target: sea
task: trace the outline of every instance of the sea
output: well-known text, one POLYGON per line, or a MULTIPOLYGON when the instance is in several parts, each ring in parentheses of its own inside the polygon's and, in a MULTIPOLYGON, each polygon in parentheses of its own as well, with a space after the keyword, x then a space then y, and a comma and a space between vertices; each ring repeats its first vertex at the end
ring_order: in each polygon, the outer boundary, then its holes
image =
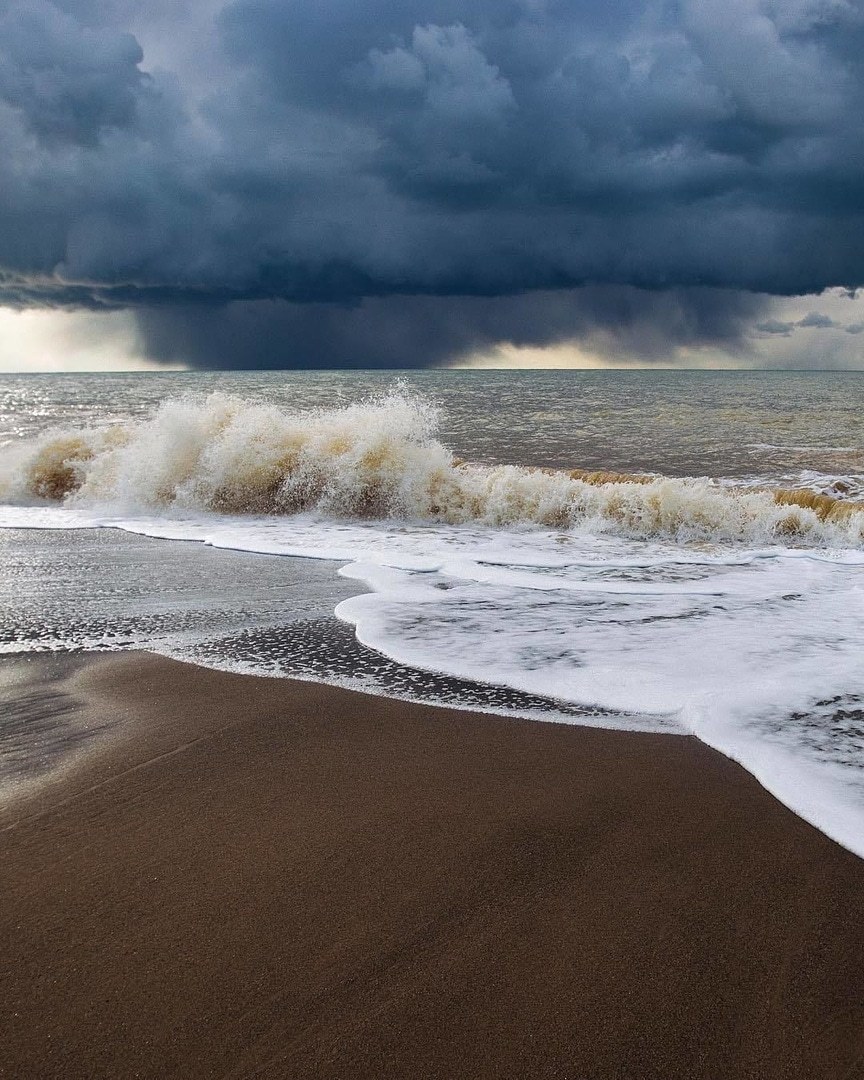
MULTIPOLYGON (((375 694, 475 710, 551 722, 696 737, 741 764, 790 809, 864 858, 864 372, 622 371, 438 371, 414 372, 122 373, 0 376, 0 651, 12 666, 34 653, 141 649, 218 669, 325 682, 375 694)), ((47 735, 39 710, 14 701, 14 679, 0 707, 0 791, 53 768, 72 740, 47 735)))

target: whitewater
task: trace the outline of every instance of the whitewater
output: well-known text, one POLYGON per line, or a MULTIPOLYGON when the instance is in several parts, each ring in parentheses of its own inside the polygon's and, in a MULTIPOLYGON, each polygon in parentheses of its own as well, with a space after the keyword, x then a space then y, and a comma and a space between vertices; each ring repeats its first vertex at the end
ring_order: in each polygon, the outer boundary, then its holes
MULTIPOLYGON (((864 853, 864 517, 856 444, 823 444, 821 460, 808 453, 809 443, 790 442, 784 467, 762 467, 776 443, 755 442, 753 467, 727 476, 674 475, 624 462, 553 461, 549 464, 478 461, 451 449, 440 431, 446 416, 431 395, 403 385, 328 406, 228 392, 168 395, 142 409, 93 408, 85 423, 65 421, 58 407, 47 422, 8 439, 0 450, 0 527, 10 530, 114 529, 164 540, 194 540, 215 548, 331 562, 343 581, 332 609, 365 649, 402 667, 527 696, 537 708, 488 705, 489 711, 522 713, 546 720, 695 736, 740 763, 797 813, 861 857, 864 853), (844 472, 828 467, 840 455, 844 472)), ((193 654, 201 662, 270 674, 298 674, 292 665, 233 654, 213 641, 193 654)), ((46 640, 16 630, 2 641, 5 653, 47 647, 104 647, 111 642, 81 633, 46 640)), ((179 654, 169 634, 133 632, 118 645, 179 654)), ((507 442, 507 414, 482 420, 507 442)), ((386 676, 372 688, 387 693, 386 676)), ((279 622, 278 604, 267 618, 279 622)))

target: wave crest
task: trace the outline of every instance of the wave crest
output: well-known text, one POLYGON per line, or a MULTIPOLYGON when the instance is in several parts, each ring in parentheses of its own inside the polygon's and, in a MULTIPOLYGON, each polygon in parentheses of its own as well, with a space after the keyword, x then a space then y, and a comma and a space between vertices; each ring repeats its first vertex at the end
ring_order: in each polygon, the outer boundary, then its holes
POLYGON ((398 390, 378 398, 339 409, 293 412, 219 393, 166 401, 149 419, 100 429, 60 432, 18 451, 7 461, 1 493, 6 501, 27 502, 38 500, 151 509, 168 507, 235 514, 293 514, 309 510, 332 517, 407 520, 502 526, 534 525, 678 540, 746 540, 761 542, 775 538, 816 545, 860 546, 864 541, 864 506, 808 491, 731 489, 703 481, 630 474, 473 465, 458 461, 436 437, 439 413, 431 403, 398 390))

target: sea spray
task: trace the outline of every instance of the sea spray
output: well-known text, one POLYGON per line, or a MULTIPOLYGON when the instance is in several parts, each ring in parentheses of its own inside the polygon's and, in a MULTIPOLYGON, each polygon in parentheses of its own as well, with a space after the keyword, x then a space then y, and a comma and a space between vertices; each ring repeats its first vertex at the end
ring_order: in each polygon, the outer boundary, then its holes
POLYGON ((290 515, 308 511, 332 519, 390 520, 501 527, 540 526, 559 530, 681 542, 776 542, 805 546, 860 547, 864 541, 864 507, 810 491, 736 489, 706 480, 459 462, 437 438, 439 411, 426 399, 400 388, 343 408, 294 411, 221 393, 167 400, 147 419, 46 435, 31 444, 8 449, 0 477, 0 500, 7 503, 61 502, 70 507, 107 506, 141 511, 173 509, 233 514, 290 515))

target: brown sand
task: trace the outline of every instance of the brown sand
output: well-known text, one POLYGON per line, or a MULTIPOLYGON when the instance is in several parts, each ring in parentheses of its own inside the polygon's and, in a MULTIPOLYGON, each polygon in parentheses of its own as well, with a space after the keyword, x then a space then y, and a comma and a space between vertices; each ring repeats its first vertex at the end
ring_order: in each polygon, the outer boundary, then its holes
MULTIPOLYGON (((741 769, 688 738, 633 735, 498 719, 390 702, 312 685, 221 674, 139 654, 92 660, 69 675, 68 688, 92 722, 122 716, 129 734, 58 782, 8 807, 0 836, 1 1076, 13 1078, 443 1078, 858 1078, 864 1076, 864 864, 784 809, 741 769)), ((34 680, 50 669, 34 660, 34 680)))

